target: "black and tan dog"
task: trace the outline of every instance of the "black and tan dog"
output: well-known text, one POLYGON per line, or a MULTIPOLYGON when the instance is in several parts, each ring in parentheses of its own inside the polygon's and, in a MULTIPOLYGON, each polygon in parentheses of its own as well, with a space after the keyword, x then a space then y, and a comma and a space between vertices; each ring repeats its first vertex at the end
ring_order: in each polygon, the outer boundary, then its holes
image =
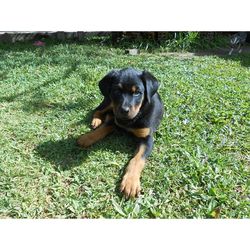
POLYGON ((87 134, 81 135, 77 142, 82 147, 86 148, 102 139, 113 131, 117 126, 134 135, 138 140, 138 147, 134 156, 130 161, 127 167, 121 183, 120 189, 127 198, 137 196, 140 192, 140 176, 144 166, 146 158, 150 155, 153 145, 153 134, 159 125, 163 115, 163 106, 159 95, 157 92, 159 84, 155 77, 147 71, 138 71, 132 68, 128 68, 120 70, 114 70, 108 73, 99 83, 99 87, 104 97, 104 99, 100 105, 94 111, 92 123, 93 130, 87 134))

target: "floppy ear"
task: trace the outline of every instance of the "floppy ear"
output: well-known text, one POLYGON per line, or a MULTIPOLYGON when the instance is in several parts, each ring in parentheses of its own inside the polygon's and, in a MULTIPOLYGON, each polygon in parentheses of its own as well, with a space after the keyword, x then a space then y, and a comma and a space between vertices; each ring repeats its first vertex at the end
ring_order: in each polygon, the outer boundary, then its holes
POLYGON ((143 71, 141 77, 144 84, 144 86, 146 90, 146 97, 148 102, 150 103, 151 99, 151 98, 156 92, 158 90, 159 84, 156 78, 150 73, 146 71, 143 71))
POLYGON ((118 77, 118 71, 114 70, 113 70, 110 72, 100 80, 99 85, 100 90, 102 94, 106 97, 108 97, 110 93, 112 85, 117 79, 118 77))

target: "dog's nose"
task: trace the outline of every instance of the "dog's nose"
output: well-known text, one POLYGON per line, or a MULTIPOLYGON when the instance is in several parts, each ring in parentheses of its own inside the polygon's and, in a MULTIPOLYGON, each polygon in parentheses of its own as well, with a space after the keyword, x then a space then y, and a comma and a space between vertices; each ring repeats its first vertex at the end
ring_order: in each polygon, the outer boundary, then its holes
POLYGON ((129 110, 129 107, 127 106, 122 106, 121 109, 121 113, 124 114, 128 114, 129 110))

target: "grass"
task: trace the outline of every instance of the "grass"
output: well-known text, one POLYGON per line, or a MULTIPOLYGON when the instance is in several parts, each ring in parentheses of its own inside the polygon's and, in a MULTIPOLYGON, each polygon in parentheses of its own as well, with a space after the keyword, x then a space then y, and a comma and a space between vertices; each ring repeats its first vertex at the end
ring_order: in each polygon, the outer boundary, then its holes
POLYGON ((249 102, 250 54, 231 57, 205 56, 201 57, 179 58, 165 54, 144 52, 137 56, 125 55, 122 49, 94 44, 61 44, 48 42, 44 48, 36 48, 31 43, 0 45, 0 194, 0 216, 18 218, 250 218, 249 193, 249 121, 250 115, 249 102), (117 132, 87 150, 81 150, 75 144, 76 138, 81 134, 89 131, 91 112, 100 102, 101 98, 97 83, 109 70, 128 66, 148 70, 154 74, 161 83, 160 92, 166 109, 163 121, 155 136, 155 145, 142 176, 143 193, 138 199, 126 201, 117 191, 123 169, 133 154, 135 146, 132 138, 117 132))

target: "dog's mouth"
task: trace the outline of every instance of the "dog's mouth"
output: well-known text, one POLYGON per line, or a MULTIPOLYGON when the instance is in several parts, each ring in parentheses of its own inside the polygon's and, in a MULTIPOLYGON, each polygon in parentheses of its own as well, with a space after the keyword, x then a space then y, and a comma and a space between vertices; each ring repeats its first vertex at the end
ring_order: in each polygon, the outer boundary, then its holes
POLYGON ((115 117, 121 121, 123 121, 125 122, 133 120, 139 114, 142 103, 137 104, 139 105, 133 105, 128 107, 120 106, 113 105, 113 112, 115 117))
POLYGON ((115 117, 120 120, 123 121, 128 121, 134 119, 136 117, 137 113, 133 112, 130 111, 126 114, 123 113, 118 111, 119 112, 114 112, 115 117))

